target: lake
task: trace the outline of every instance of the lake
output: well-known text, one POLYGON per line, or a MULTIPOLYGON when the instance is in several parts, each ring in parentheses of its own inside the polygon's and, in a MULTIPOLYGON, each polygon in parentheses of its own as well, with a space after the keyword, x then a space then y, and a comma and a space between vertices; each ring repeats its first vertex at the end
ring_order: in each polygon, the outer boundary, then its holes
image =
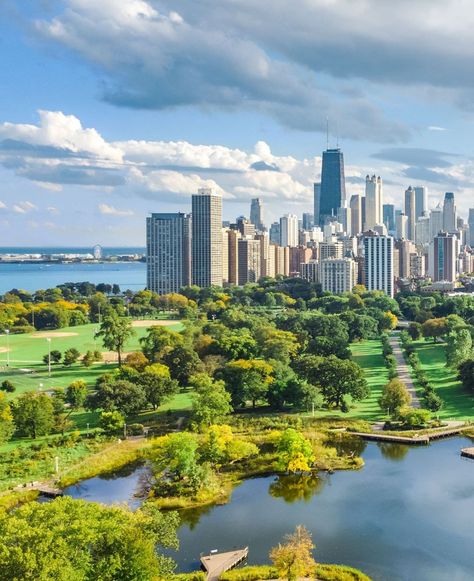
MULTIPOLYGON (((235 489, 229 504, 183 513, 183 526, 179 529, 180 549, 174 556, 181 571, 197 569, 199 554, 213 549, 228 550, 236 546, 249 546, 249 564, 268 563, 268 551, 298 524, 303 524, 311 531, 316 548, 315 556, 318 561, 348 564, 361 569, 377 581, 472 581, 474 568, 474 461, 460 458, 460 449, 470 444, 470 439, 458 437, 437 442, 425 447, 367 443, 363 452, 365 467, 359 471, 342 471, 296 482, 293 478, 264 477, 247 480, 235 489)), ((130 501, 135 505, 133 494, 141 477, 140 468, 136 472, 112 480, 99 477, 82 483, 84 495, 78 492, 73 496, 106 502, 130 501)))
POLYGON ((142 289, 146 286, 146 264, 142 262, 107 262, 103 263, 29 264, 0 264, 0 295, 14 288, 26 290, 31 292, 41 289, 51 288, 67 282, 82 282, 86 281, 96 284, 102 283, 113 284, 118 284, 123 291, 128 289, 136 291, 142 289))

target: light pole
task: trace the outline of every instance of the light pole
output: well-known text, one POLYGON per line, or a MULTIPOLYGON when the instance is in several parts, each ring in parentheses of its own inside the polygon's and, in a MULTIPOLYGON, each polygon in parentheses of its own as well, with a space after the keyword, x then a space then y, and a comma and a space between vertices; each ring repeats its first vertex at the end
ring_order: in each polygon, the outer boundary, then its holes
POLYGON ((7 348, 7 367, 9 367, 10 363, 10 357, 9 352, 10 354, 9 345, 9 334, 10 332, 8 328, 6 331, 5 329, 7 348))
POLYGON ((51 338, 47 338, 48 346, 48 376, 50 379, 51 375, 51 338))

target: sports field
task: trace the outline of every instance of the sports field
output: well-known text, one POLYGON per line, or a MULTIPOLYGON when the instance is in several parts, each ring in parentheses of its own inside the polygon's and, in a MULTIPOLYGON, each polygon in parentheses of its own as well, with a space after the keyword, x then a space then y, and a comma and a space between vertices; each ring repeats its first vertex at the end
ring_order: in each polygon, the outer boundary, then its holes
MULTIPOLYGON (((18 335, 12 335, 7 339, 6 335, 0 335, 0 382, 6 379, 12 381, 16 388, 16 392, 9 397, 13 397, 25 391, 41 389, 45 390, 55 387, 65 387, 74 380, 82 379, 92 386, 97 377, 114 367, 116 363, 116 354, 106 351, 103 347, 100 339, 93 338, 98 328, 95 323, 81 326, 71 327, 55 331, 41 332, 18 335), (69 367, 60 364, 52 365, 51 377, 48 377, 48 366, 42 362, 43 356, 47 354, 49 345, 52 350, 58 350, 63 353, 69 348, 75 348, 82 354, 89 350, 101 350, 104 355, 104 361, 87 368, 79 362, 69 367)), ((178 330, 182 328, 182 324, 178 321, 168 320, 139 320, 133 322, 135 334, 126 345, 125 352, 139 350, 139 339, 147 333, 147 329, 153 325, 164 325, 171 329, 178 330)))

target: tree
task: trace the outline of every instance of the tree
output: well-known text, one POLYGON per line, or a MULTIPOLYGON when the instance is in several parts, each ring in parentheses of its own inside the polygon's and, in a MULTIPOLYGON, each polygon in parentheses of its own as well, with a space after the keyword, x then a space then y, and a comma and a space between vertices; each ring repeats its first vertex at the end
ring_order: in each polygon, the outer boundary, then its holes
POLYGON ((209 426, 218 422, 227 415, 232 412, 231 397, 225 388, 225 383, 222 381, 215 381, 208 375, 204 373, 200 373, 191 378, 191 385, 195 390, 193 397, 192 418, 198 425, 209 426))
POLYGON ((411 322, 408 328, 408 332, 413 341, 418 340, 422 337, 422 326, 420 323, 416 322, 411 322))
POLYGON ((147 402, 156 410, 168 397, 178 392, 179 388, 176 380, 171 379, 169 368, 165 365, 159 363, 155 363, 146 367, 143 372, 138 374, 136 381, 144 390, 147 402))
POLYGON ((64 352, 63 363, 66 366, 70 366, 77 362, 80 356, 80 352, 75 348, 69 348, 64 352))
POLYGON ((84 355, 82 359, 82 363, 86 368, 91 367, 96 360, 94 353, 90 350, 88 350, 84 355))
POLYGON ((399 410, 405 406, 409 406, 412 398, 405 384, 399 378, 394 378, 384 386, 382 395, 379 400, 380 407, 384 410, 389 410, 389 413, 394 416, 398 416, 399 410))
POLYGON ((269 556, 274 565, 277 569, 281 579, 286 579, 290 581, 306 577, 313 578, 316 564, 312 556, 312 551, 314 547, 310 534, 305 527, 298 525, 293 533, 285 536, 284 543, 272 548, 269 556))
POLYGON ((167 471, 173 475, 176 479, 181 480, 185 478, 190 478, 196 470, 198 459, 198 438, 193 434, 185 432, 181 432, 173 434, 169 434, 156 439, 150 454, 154 467, 161 472, 167 471))
POLYGON ((231 394, 232 407, 244 406, 249 399, 255 407, 257 401, 265 400, 269 386, 273 380, 273 366, 264 361, 255 359, 249 360, 240 359, 231 362, 226 365, 222 372, 222 377, 225 382, 227 391, 231 394))
POLYGON ((172 573, 174 566, 172 559, 163 555, 163 547, 176 549, 178 545, 176 534, 179 521, 176 513, 161 513, 151 507, 131 511, 121 506, 106 506, 96 503, 73 499, 66 496, 47 503, 26 503, 13 511, 0 513, 0 535, 2 539, 0 550, 0 578, 5 580, 64 581, 82 581, 99 579, 105 581, 148 580, 166 578, 172 573))
POLYGON ((464 388, 474 392, 474 359, 471 358, 465 361, 459 366, 458 377, 462 383, 464 388))
POLYGON ((448 331, 448 322, 446 318, 436 318, 425 321, 422 325, 422 333, 425 338, 433 338, 433 341, 436 342, 437 338, 445 335, 448 331))
POLYGON ((13 417, 11 409, 6 399, 6 395, 0 392, 0 444, 4 443, 10 439, 14 431, 13 417))
POLYGON ((101 409, 107 411, 118 410, 126 416, 137 413, 145 408, 146 404, 146 395, 142 386, 123 379, 117 379, 115 375, 107 374, 98 379, 95 393, 88 397, 87 402, 87 407, 91 409, 101 409))
POLYGON ((62 355, 60 351, 56 350, 51 350, 51 351, 43 356, 43 363, 47 364, 51 361, 52 364, 57 364, 61 361, 62 357, 62 355))
POLYGON ((346 396, 350 396, 352 400, 359 401, 366 398, 370 395, 370 390, 365 379, 364 373, 361 367, 353 361, 347 360, 342 360, 332 355, 326 358, 316 356, 306 355, 299 358, 295 363, 295 367, 298 373, 307 379, 307 381, 321 388, 321 392, 328 406, 333 406, 337 407, 341 406, 346 396))
POLYGON ((468 328, 461 328, 451 331, 446 337, 446 347, 445 351, 446 357, 446 363, 447 367, 458 368, 460 364, 471 356, 473 346, 471 333, 468 328))
POLYGON ((197 354, 192 348, 182 345, 178 345, 162 356, 162 363, 166 364, 170 370, 171 377, 179 382, 180 385, 184 387, 189 385, 191 376, 202 370, 202 363, 197 354))
POLYGON ((132 321, 128 318, 120 317, 115 313, 105 316, 101 324, 100 329, 96 334, 96 337, 101 337, 105 348, 117 352, 119 368, 122 366, 122 353, 125 345, 130 338, 134 335, 134 331, 132 327, 132 321))
POLYGON ((102 429, 107 433, 115 433, 124 428, 125 422, 125 418, 119 411, 115 410, 113 411, 105 411, 101 412, 99 420, 99 424, 102 429))
POLYGON ((280 469, 291 472, 306 472, 310 471, 314 458, 313 450, 310 441, 299 432, 293 428, 287 428, 279 437, 276 445, 278 454, 278 464, 280 469))
POLYGON ((409 428, 421 428, 425 427, 429 420, 431 415, 429 410, 423 409, 417 409, 408 407, 400 408, 399 417, 401 421, 402 421, 403 425, 409 428))
POLYGON ((46 394, 42 393, 27 392, 21 395, 14 401, 12 409, 16 429, 22 434, 35 439, 40 436, 49 434, 53 427, 54 423, 54 410, 52 398, 46 394))
POLYGON ((8 393, 14 393, 16 389, 15 385, 9 380, 5 380, 1 383, 0 388, 1 390, 8 393))
POLYGON ((125 365, 134 369, 142 373, 149 364, 150 366, 150 362, 145 356, 142 352, 132 352, 127 355, 125 359, 125 365))
POLYGON ((225 425, 211 425, 207 431, 205 440, 202 449, 203 456, 212 463, 217 465, 226 462, 233 464, 246 458, 257 455, 259 450, 256 445, 243 439, 239 438, 234 435, 231 426, 225 425))
POLYGON ((87 384, 82 380, 77 380, 73 382, 66 388, 65 397, 66 402, 70 404, 71 408, 76 409, 83 407, 88 393, 87 384))
POLYGON ((142 350, 146 358, 150 361, 160 361, 163 356, 169 351, 178 345, 182 345, 184 340, 182 334, 162 326, 152 326, 144 337, 140 339, 142 350))

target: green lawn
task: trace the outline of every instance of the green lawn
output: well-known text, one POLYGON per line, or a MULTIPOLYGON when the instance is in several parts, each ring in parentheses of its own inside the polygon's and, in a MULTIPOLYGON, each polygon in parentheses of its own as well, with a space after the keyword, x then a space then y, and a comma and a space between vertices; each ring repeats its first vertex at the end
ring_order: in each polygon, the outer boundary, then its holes
MULTIPOLYGON (((86 369, 80 362, 68 368, 60 364, 52 366, 51 378, 48 377, 47 365, 42 362, 43 356, 48 353, 48 343, 46 337, 34 333, 22 335, 11 335, 9 339, 9 354, 10 366, 7 368, 7 355, 5 351, 7 344, 6 335, 0 336, 0 382, 6 379, 11 380, 16 387, 16 391, 13 397, 25 391, 40 389, 41 385, 44 390, 54 387, 65 387, 74 380, 81 379, 85 380, 89 385, 93 385, 97 377, 114 367, 114 363, 100 363, 86 369)), ((52 350, 56 349, 62 352, 73 347, 84 353, 88 350, 98 349, 104 351, 100 339, 95 340, 94 336, 98 325, 92 324, 82 326, 72 327, 50 332, 52 350)), ((131 351, 139 349, 139 339, 145 335, 148 327, 136 327, 134 336, 126 346, 126 351, 131 351)), ((183 327, 179 321, 167 328, 178 330, 183 327)))
POLYGON ((439 413, 440 419, 474 420, 474 397, 463 389, 461 383, 457 380, 455 371, 446 367, 445 350, 444 344, 421 341, 415 342, 416 349, 420 359, 421 364, 427 375, 428 379, 438 394, 444 401, 444 407, 439 413))
POLYGON ((382 345, 380 340, 370 340, 357 343, 351 345, 353 360, 361 366, 364 370, 366 379, 371 390, 371 395, 366 399, 360 402, 352 403, 348 413, 343 413, 337 410, 317 410, 314 417, 338 417, 350 419, 359 419, 369 421, 379 420, 383 418, 383 413, 378 404, 378 400, 381 395, 383 386, 388 382, 388 374, 382 354, 382 345))

